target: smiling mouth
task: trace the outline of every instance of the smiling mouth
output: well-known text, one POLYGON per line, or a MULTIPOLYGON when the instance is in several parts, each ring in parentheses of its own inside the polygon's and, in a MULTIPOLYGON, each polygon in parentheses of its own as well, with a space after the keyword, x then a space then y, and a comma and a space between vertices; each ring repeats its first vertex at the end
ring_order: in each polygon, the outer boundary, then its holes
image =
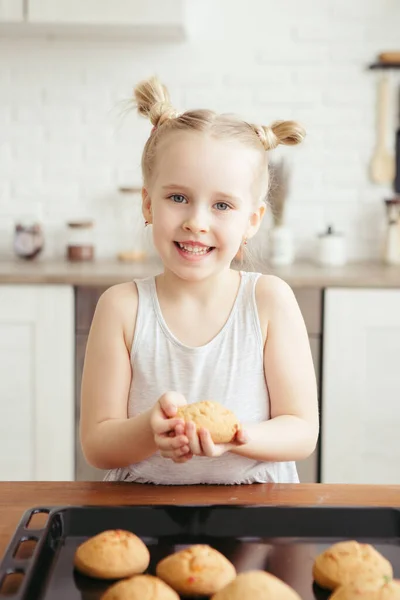
POLYGON ((204 255, 210 253, 215 247, 210 246, 210 247, 205 246, 187 245, 183 244, 179 242, 174 242, 177 247, 182 251, 192 255, 204 255))

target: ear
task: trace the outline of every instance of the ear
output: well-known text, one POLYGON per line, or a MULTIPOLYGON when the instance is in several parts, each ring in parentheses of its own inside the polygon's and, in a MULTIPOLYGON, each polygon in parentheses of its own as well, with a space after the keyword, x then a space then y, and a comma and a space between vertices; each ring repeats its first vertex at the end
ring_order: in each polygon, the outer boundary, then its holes
POLYGON ((152 223, 152 222, 151 199, 149 195, 147 190, 143 186, 142 191, 142 211, 144 218, 148 223, 152 223))
POLYGON ((257 232, 260 226, 266 212, 266 205, 263 203, 261 203, 255 212, 251 214, 249 220, 249 224, 246 235, 247 239, 251 239, 257 232))

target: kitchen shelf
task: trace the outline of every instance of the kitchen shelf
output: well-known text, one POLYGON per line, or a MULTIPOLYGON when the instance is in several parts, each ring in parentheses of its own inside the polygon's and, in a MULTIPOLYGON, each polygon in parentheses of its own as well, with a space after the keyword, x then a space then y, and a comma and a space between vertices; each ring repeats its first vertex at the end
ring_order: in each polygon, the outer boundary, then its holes
POLYGON ((370 64, 367 68, 371 70, 392 69, 400 69, 400 63, 390 63, 377 62, 377 63, 370 64))

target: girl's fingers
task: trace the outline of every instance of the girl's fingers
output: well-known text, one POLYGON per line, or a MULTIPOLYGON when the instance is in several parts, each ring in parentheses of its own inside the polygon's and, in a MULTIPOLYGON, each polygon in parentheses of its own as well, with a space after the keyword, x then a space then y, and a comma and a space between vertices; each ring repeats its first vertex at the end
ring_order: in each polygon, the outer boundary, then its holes
POLYGON ((183 435, 185 432, 185 427, 183 422, 179 422, 175 427, 175 434, 176 436, 183 435))
POLYGON ((153 429, 155 434, 164 434, 171 431, 174 431, 179 424, 183 427, 183 423, 184 423, 182 419, 174 418, 158 418, 153 425, 153 429))
POLYGON ((188 445, 185 445, 175 451, 175 456, 180 457, 182 457, 186 455, 191 454, 190 449, 188 445))
POLYGON ((249 439, 247 434, 245 430, 241 429, 237 432, 235 439, 236 442, 241 445, 247 443, 249 439))
POLYGON ((199 432, 199 436, 202 449, 205 456, 212 457, 216 455, 216 450, 214 442, 212 440, 210 432, 206 428, 201 428, 199 432))
POLYGON ((160 453, 163 457, 169 458, 173 458, 175 457, 179 458, 190 453, 189 445, 188 447, 187 445, 177 449, 171 450, 161 450, 160 453))
POLYGON ((186 425, 186 435, 188 439, 189 443, 190 451, 195 455, 200 455, 203 453, 202 450, 198 434, 197 433, 195 424, 192 422, 188 422, 186 425))
POLYGON ((154 439, 156 444, 160 450, 167 451, 172 451, 178 449, 180 449, 185 446, 188 448, 188 438, 184 435, 177 437, 176 436, 172 437, 168 435, 155 435, 154 439))
POLYGON ((190 453, 178 458, 173 458, 172 460, 176 463, 185 463, 192 458, 193 458, 193 455, 190 453))
POLYGON ((165 393, 161 396, 159 400, 159 404, 166 417, 170 418, 175 416, 179 406, 182 406, 186 404, 186 401, 183 395, 177 392, 171 391, 165 393))
POLYGON ((161 451, 160 453, 162 457, 170 459, 174 461, 175 462, 185 462, 194 456, 190 453, 188 445, 184 449, 171 451, 161 451))

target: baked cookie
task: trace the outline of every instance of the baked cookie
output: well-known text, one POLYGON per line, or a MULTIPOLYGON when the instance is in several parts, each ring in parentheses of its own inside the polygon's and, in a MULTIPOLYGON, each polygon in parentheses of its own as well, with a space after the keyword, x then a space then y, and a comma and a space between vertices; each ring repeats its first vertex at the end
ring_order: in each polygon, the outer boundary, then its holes
POLYGON ((211 401, 203 401, 179 407, 176 417, 180 417, 186 422, 191 421, 195 423, 197 431, 201 428, 205 428, 209 430, 212 439, 214 443, 229 443, 235 438, 236 434, 240 428, 240 424, 234 413, 217 402, 211 401))
POLYGON ((382 577, 378 578, 374 577, 360 577, 347 585, 338 587, 330 597, 330 600, 400 600, 400 581, 392 580, 387 577, 382 577))
POLYGON ((345 541, 334 544, 318 556, 315 560, 313 567, 313 575, 314 579, 321 587, 333 590, 341 585, 347 585, 353 580, 363 577, 368 577, 377 578, 387 576, 390 580, 393 575, 393 570, 390 562, 379 553, 374 547, 369 544, 362 544, 355 541, 345 541))
POLYGON ((132 533, 124 530, 108 530, 90 538, 84 542, 77 548, 74 558, 74 565, 76 569, 82 573, 91 577, 102 579, 116 579, 128 577, 144 572, 149 565, 150 557, 148 549, 141 539, 132 533))
POLYGON ((198 544, 187 548, 170 555, 160 561, 157 565, 156 570, 156 574, 175 590, 179 593, 188 596, 204 595, 207 596, 216 592, 221 589, 236 577, 236 571, 233 565, 226 557, 216 550, 207 545, 198 544))
POLYGON ((230 583, 224 588, 212 596, 211 600, 301 600, 299 595, 288 585, 273 575, 264 571, 248 571, 240 574, 230 583))
POLYGON ((116 583, 109 588, 101 598, 101 600, 179 600, 179 596, 175 591, 159 578, 149 575, 138 575, 133 577, 116 583))

